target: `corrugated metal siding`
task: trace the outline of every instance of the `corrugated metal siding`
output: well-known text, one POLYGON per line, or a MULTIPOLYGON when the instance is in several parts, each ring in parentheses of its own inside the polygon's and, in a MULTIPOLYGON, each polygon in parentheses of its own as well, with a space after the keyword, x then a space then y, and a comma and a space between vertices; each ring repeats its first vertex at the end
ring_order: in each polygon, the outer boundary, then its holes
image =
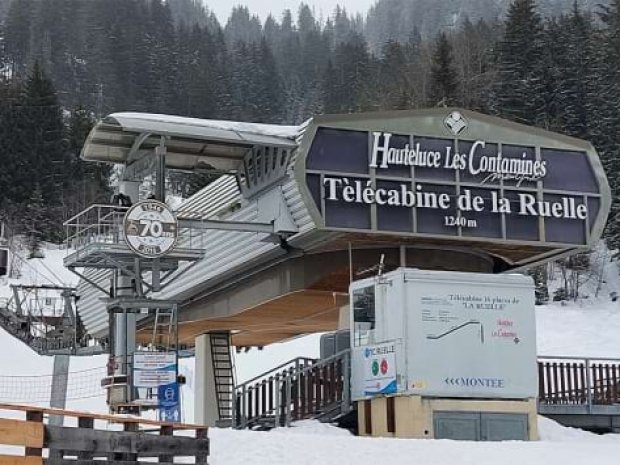
MULTIPOLYGON (((107 335, 109 322, 105 303, 100 300, 108 296, 84 280, 80 280, 77 287, 77 293, 80 297, 76 304, 78 313, 82 322, 90 335, 98 338, 107 335)), ((105 289, 109 288, 112 272, 109 270, 87 269, 83 272, 87 278, 95 282, 105 289)))
MULTIPOLYGON (((185 300, 200 290, 205 290, 220 283, 224 275, 231 273, 238 269, 268 261, 284 253, 280 246, 269 242, 263 242, 264 234, 209 230, 199 234, 205 249, 205 256, 198 262, 182 266, 164 286, 163 290, 155 296, 159 298, 185 300)), ((203 217, 251 222, 257 220, 258 213, 256 202, 242 200, 235 176, 224 175, 181 204, 177 210, 184 213, 197 212, 203 217), (243 204, 239 210, 227 213, 228 208, 239 201, 243 204)), ((89 332, 96 337, 107 333, 108 322, 104 304, 98 299, 105 297, 102 293, 86 283, 81 282, 79 292, 82 297, 78 306, 78 310, 89 332)), ((294 221, 299 230, 295 238, 315 230, 315 226, 303 201, 293 174, 296 152, 289 162, 288 177, 281 186, 285 202, 294 221)), ((89 276, 95 276, 97 282, 105 278, 100 271, 89 276)), ((179 246, 187 240, 181 239, 179 246)), ((277 184, 273 189, 281 188, 277 184)))

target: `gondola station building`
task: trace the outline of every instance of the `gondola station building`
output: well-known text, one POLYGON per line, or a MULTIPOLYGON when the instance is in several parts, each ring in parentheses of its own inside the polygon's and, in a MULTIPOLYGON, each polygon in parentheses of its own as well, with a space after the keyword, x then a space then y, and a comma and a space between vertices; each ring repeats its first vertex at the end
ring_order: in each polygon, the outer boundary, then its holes
POLYGON ((535 439, 537 382, 533 282, 521 272, 534 265, 585 251, 599 240, 610 208, 610 190, 597 153, 588 142, 460 109, 429 110, 318 116, 299 127, 215 121, 135 113, 116 113, 104 118, 91 132, 82 153, 83 160, 120 165, 119 192, 128 204, 96 207, 67 223, 71 250, 64 264, 81 275, 77 311, 90 337, 111 354, 108 378, 104 381, 112 411, 132 411, 162 401, 147 394, 176 381, 157 370, 176 370, 178 356, 195 355, 195 422, 213 425, 283 424, 285 419, 298 418, 328 397, 343 413, 353 409, 359 434, 418 438, 535 439), (250 385, 234 385, 231 348, 261 347, 308 333, 339 331, 324 356, 347 354, 336 370, 326 369, 318 379, 300 366, 288 381, 272 376, 263 391, 253 392, 250 385), (219 173, 219 178, 173 209, 164 204, 170 171, 219 173), (145 179, 155 188, 145 193, 145 179))

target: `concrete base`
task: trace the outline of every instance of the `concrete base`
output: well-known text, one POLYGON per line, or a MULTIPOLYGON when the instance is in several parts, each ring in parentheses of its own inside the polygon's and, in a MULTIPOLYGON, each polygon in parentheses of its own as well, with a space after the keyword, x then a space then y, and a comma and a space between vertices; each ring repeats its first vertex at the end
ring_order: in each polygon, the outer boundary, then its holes
POLYGON ((194 378, 195 387, 194 423, 199 425, 214 426, 219 419, 219 415, 212 358, 211 343, 209 334, 204 334, 197 337, 195 341, 195 380, 194 378))
POLYGON ((427 398, 419 396, 397 396, 392 398, 380 397, 365 401, 358 402, 358 418, 359 432, 361 436, 431 439, 435 437, 434 430, 433 413, 441 411, 460 412, 503 413, 519 413, 528 415, 528 428, 529 440, 538 440, 537 411, 535 399, 520 401, 458 399, 449 399, 427 398), (366 418, 369 413, 370 419, 366 418))

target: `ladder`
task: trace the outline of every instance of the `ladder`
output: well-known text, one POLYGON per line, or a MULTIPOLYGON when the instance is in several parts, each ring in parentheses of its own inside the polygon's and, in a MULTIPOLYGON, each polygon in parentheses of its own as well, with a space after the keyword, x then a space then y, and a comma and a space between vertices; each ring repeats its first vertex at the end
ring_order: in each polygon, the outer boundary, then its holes
POLYGON ((233 363, 229 332, 214 332, 209 334, 215 386, 217 400, 219 419, 218 426, 230 426, 232 423, 232 401, 234 386, 234 376, 233 363))
POLYGON ((176 308, 172 307, 170 308, 160 308, 156 309, 153 328, 152 341, 152 346, 159 349, 163 349, 169 352, 176 344, 176 308))

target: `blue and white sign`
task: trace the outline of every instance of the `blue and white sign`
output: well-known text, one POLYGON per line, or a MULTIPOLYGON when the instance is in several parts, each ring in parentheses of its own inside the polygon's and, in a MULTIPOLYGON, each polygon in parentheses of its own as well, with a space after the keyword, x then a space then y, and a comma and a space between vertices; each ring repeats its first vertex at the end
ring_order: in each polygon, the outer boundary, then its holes
POLYGON ((175 352, 137 352, 134 354, 133 373, 133 383, 134 387, 143 388, 157 388, 164 385, 168 385, 176 382, 177 366, 177 357, 175 352))
POLYGON ((369 396, 391 394, 397 393, 396 364, 396 346, 394 342, 386 343, 368 346, 363 349, 364 363, 364 395, 369 396))
POLYGON ((159 419, 166 422, 181 422, 180 395, 179 384, 177 382, 166 385, 159 386, 158 391, 159 419))

